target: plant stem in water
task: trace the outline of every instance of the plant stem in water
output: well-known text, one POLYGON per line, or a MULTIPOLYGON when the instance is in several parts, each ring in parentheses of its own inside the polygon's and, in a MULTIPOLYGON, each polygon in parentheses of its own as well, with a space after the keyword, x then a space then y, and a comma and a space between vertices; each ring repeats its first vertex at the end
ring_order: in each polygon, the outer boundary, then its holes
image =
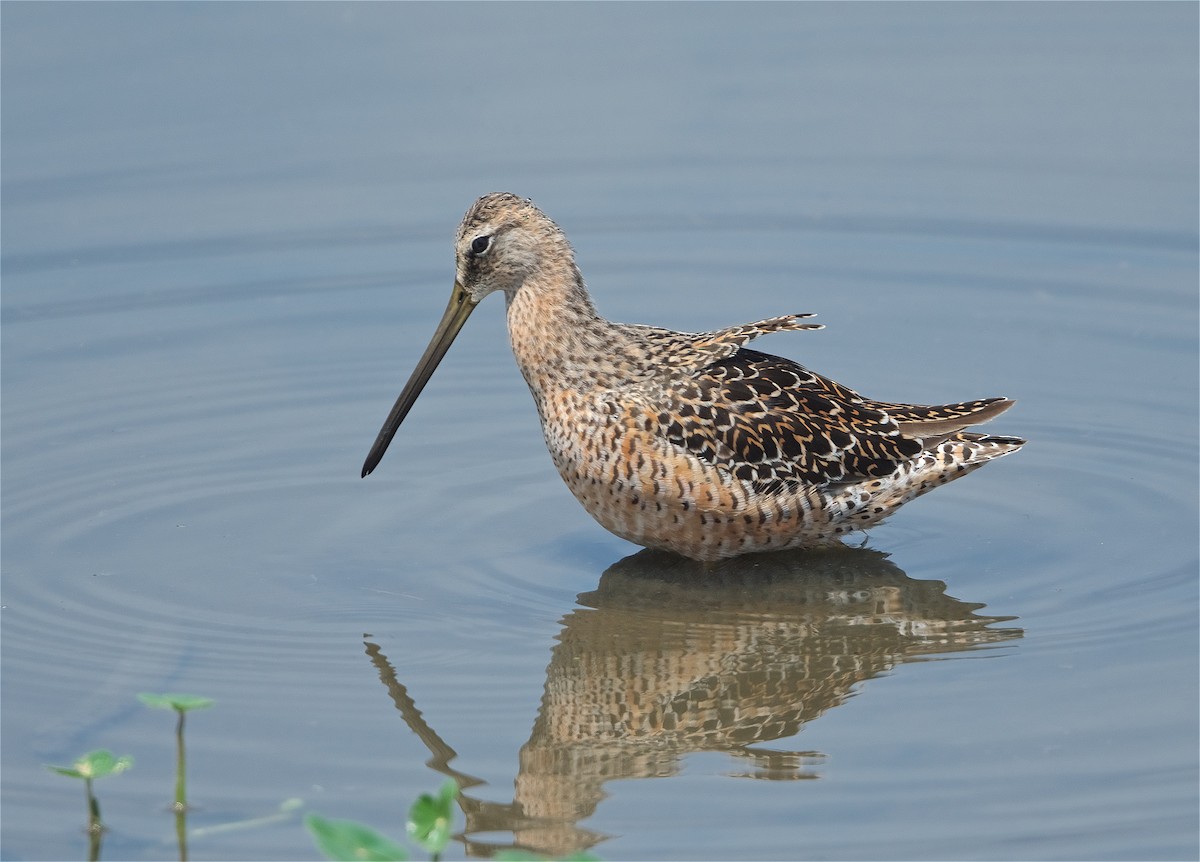
POLYGON ((92 777, 85 777, 85 790, 87 798, 88 812, 88 820, 87 831, 89 839, 89 862, 98 862, 100 855, 100 847, 104 828, 101 819, 98 801, 94 794, 92 777))
POLYGON ((176 732, 177 748, 177 768, 175 794, 175 807, 178 812, 186 808, 186 759, 184 737, 185 711, 179 710, 176 732))
POLYGON ((184 737, 185 715, 185 710, 177 710, 178 718, 176 731, 177 749, 177 769, 174 807, 176 823, 176 829, 180 862, 187 862, 188 856, 186 835, 187 831, 186 766, 186 758, 184 737))

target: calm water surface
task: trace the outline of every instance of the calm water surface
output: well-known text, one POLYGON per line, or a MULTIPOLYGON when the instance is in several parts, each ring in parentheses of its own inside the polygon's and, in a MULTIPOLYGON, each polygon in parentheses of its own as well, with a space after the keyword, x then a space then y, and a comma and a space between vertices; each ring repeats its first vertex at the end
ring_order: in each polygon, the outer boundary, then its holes
POLYGON ((604 859, 1194 859, 1197 855, 1197 8, 1194 4, 948 5, 49 5, 3 4, 3 569, 2 858, 59 859, 83 856, 81 789, 41 768, 101 747, 137 758, 132 772, 100 782, 107 859, 170 858, 171 716, 138 705, 138 691, 189 691, 219 701, 189 724, 193 859, 317 859, 296 814, 254 824, 292 797, 325 816, 357 818, 400 838, 408 804, 452 774, 465 790, 452 857, 518 846, 558 855, 586 847, 604 859), (732 562, 708 572, 610 537, 573 502, 545 455, 532 403, 508 353, 499 299, 477 311, 373 476, 357 478, 363 455, 442 311, 452 276, 452 231, 474 196, 499 188, 532 196, 571 236, 601 312, 618 319, 700 330, 788 312, 817 311, 826 331, 764 338, 763 349, 788 355, 876 398, 935 402, 1004 394, 1020 401, 994 428, 1031 439, 1026 450, 913 504, 844 553, 790 554, 732 562))

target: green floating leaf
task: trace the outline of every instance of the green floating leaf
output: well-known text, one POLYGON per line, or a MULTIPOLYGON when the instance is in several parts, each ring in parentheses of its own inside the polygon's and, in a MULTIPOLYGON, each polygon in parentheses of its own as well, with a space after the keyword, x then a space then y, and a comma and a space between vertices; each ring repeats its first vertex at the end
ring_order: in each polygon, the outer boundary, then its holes
POLYGON ((49 765, 45 768, 62 775, 82 779, 97 779, 113 774, 118 774, 130 768, 134 764, 131 756, 115 757, 109 750, 95 750, 84 755, 76 760, 71 768, 49 765))
POLYGON ((139 693, 138 697, 144 705, 156 708, 170 709, 182 712, 210 707, 216 702, 212 699, 196 695, 172 693, 157 694, 151 693, 139 693))
POLYGON ((453 803, 458 793, 458 785, 453 779, 449 779, 442 786, 436 797, 423 793, 414 803, 410 809, 406 827, 408 836, 419 844, 427 851, 435 855, 440 854, 449 840, 453 817, 453 803))
POLYGON ((356 862, 361 859, 367 862, 397 862, 408 859, 405 849, 365 825, 355 821, 327 819, 310 813, 305 819, 305 825, 318 848, 327 858, 341 862, 356 862))

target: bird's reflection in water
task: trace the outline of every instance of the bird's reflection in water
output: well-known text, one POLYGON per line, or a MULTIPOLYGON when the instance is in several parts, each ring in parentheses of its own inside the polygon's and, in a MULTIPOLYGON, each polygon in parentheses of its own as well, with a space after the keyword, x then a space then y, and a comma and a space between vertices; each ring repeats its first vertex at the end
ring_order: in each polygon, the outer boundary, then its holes
MULTIPOLYGON (((844 701, 859 683, 918 657, 989 647, 1023 635, 1020 629, 996 625, 1012 619, 978 615, 982 606, 946 596, 943 582, 912 580, 881 553, 860 548, 750 556, 708 565, 653 551, 640 551, 607 569, 596 590, 578 596, 580 607, 566 616, 547 670, 545 691, 529 740, 520 751, 513 803, 503 804, 460 796, 467 823, 463 838, 468 854, 489 856, 503 845, 472 839, 487 833, 510 833, 513 846, 559 857, 593 846, 606 837, 580 827, 604 797, 603 785, 614 779, 669 776, 676 773, 683 754, 720 750, 736 757, 731 774, 773 780, 816 778, 820 753, 766 748, 762 744, 795 735, 803 725, 844 701)), ((431 766, 456 778, 463 789, 481 782, 450 767, 455 752, 426 724, 378 646, 368 643, 367 649, 405 720, 432 752, 431 766)))

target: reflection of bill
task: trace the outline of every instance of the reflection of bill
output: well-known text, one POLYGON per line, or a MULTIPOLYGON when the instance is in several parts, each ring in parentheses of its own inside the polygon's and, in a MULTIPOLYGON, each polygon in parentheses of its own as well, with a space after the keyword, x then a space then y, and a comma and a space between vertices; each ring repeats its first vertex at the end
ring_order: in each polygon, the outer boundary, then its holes
MULTIPOLYGON (((976 615, 982 607, 946 596, 942 582, 912 580, 878 551, 837 549, 826 552, 795 552, 740 558, 706 565, 647 550, 620 561, 604 573, 596 590, 579 595, 580 607, 566 616, 548 668, 545 692, 529 741, 521 748, 514 802, 504 805, 460 797, 467 817, 467 851, 487 854, 497 848, 470 840, 471 833, 512 832, 514 845, 558 857, 591 846, 605 837, 578 827, 603 798, 603 784, 614 779, 669 776, 677 772, 680 756, 695 751, 724 751, 746 762, 733 773, 764 779, 815 778, 819 753, 766 749, 760 744, 795 735, 804 724, 847 699, 854 685, 919 656, 984 648, 1022 636, 1021 629, 991 627, 1010 619, 976 615)), ((367 646, 407 723, 433 752, 432 767, 457 778, 463 788, 479 782, 449 767, 454 752, 424 722, 377 645, 367 646)))

